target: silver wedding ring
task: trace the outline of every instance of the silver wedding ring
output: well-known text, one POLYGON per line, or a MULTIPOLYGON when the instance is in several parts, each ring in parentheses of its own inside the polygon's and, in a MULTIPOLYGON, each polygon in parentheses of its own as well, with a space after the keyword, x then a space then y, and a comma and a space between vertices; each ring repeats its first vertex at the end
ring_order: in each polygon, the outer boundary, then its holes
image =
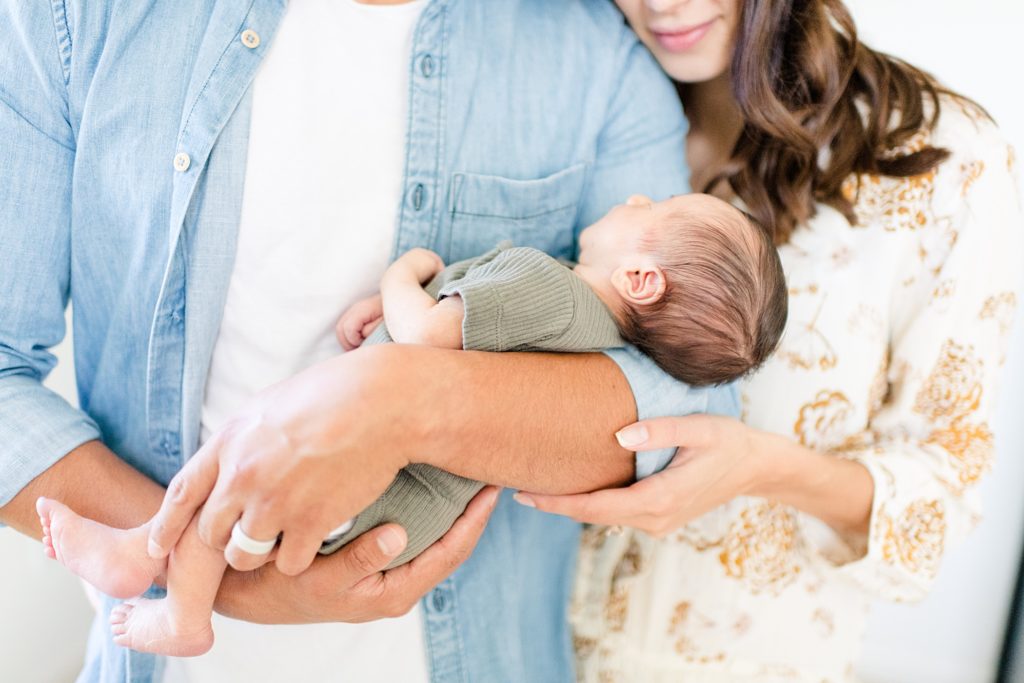
POLYGON ((241 526, 241 519, 234 524, 232 529, 231 536, 232 541, 239 550, 254 556, 260 556, 265 555, 271 552, 277 543, 277 539, 262 541, 255 540, 245 533, 241 526))

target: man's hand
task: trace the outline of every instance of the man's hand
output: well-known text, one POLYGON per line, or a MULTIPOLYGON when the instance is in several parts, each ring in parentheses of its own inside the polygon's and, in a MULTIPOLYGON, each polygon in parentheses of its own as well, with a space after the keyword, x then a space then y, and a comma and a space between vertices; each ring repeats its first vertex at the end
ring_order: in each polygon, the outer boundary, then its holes
MULTIPOLYGON (((610 434, 636 417, 628 383, 610 358, 597 354, 501 354, 447 350, 399 344, 383 344, 336 356, 270 389, 233 428, 211 439, 174 479, 152 527, 153 557, 165 556, 201 505, 200 533, 211 546, 225 548, 235 521, 253 540, 271 540, 284 531, 277 567, 293 575, 308 567, 326 534, 364 509, 388 487, 399 470, 412 462, 429 464, 472 479, 549 494, 588 491, 619 484, 632 477, 633 454, 619 446, 610 434), (579 413, 580 405, 588 408, 572 419, 565 418, 567 406, 579 413)), ((258 563, 237 567, 252 570, 258 563)))
POLYGON ((341 316, 336 326, 336 336, 345 351, 351 351, 359 347, 365 340, 383 320, 383 305, 381 296, 378 294, 353 304, 341 316))
POLYGON ((399 616, 408 612, 424 594, 448 576, 470 556, 485 527, 498 497, 498 489, 488 486, 477 495, 446 535, 411 562, 386 572, 380 572, 405 548, 406 538, 402 528, 393 524, 381 526, 364 534, 331 556, 318 559, 306 572, 297 577, 288 577, 269 564, 255 571, 244 573, 228 571, 222 583, 216 603, 217 611, 229 617, 266 624, 337 622, 354 623, 399 616))
MULTIPOLYGON (((155 558, 167 555, 201 505, 199 533, 208 546, 225 549, 236 521, 250 538, 262 541, 282 537, 275 564, 285 574, 296 575, 308 568, 327 533, 363 510, 387 488, 415 451, 420 435, 408 427, 413 424, 402 403, 394 398, 401 382, 401 369, 389 367, 386 345, 339 356, 312 367, 258 395, 250 405, 204 445, 172 480, 162 506, 151 526, 150 552, 155 558)), ((227 558, 234 568, 247 571, 261 565, 266 556, 254 557, 232 546, 227 558)))

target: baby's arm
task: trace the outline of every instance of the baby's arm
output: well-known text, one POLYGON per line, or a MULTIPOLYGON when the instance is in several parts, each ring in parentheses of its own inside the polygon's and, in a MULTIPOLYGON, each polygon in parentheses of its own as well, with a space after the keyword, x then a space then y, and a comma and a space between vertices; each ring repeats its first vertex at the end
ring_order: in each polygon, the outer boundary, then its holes
POLYGON ((442 260, 434 253, 425 249, 413 249, 403 255, 389 267, 381 281, 381 293, 384 319, 391 337, 398 343, 417 344, 443 348, 461 349, 463 345, 462 329, 464 310, 461 297, 453 296, 437 301, 425 291, 423 286, 445 268, 442 260))

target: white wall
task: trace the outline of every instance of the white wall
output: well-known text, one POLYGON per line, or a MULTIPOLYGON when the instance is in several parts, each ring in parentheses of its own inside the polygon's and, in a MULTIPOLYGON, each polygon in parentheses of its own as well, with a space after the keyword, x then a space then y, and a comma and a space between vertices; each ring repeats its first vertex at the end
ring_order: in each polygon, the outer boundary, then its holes
MULTIPOLYGON (((1000 416, 996 425, 999 455, 994 471, 983 484, 987 518, 966 544, 949 554, 934 592, 924 603, 911 606, 878 605, 873 611, 859 673, 870 683, 925 681, 932 683, 982 683, 993 678, 1024 530, 1024 424, 1018 419, 1024 402, 1024 326, 1018 326, 1007 373, 1000 416)), ((977 99, 994 115, 1011 141, 1024 154, 1024 99, 1021 94, 1024 66, 1024 4, 1017 0, 850 0, 849 4, 867 42, 932 71, 954 88, 977 99)), ((27 683, 61 683, 72 680, 82 658, 89 608, 74 579, 43 556, 38 546, 7 530, 0 531, 0 680, 27 683)), ((59 353, 63 361, 48 382, 67 396, 74 395, 68 347, 64 344, 59 353)))

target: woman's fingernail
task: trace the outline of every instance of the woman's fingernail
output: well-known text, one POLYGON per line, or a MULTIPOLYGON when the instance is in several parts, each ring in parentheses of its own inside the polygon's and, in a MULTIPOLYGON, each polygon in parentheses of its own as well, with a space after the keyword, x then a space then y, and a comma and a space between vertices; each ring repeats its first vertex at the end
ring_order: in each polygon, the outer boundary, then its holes
POLYGON ((518 492, 513 495, 513 499, 520 504, 532 508, 536 508, 536 504, 534 500, 530 497, 526 495, 521 492, 518 492))
POLYGON ((635 424, 624 428, 619 431, 615 435, 620 445, 625 448, 631 448, 641 445, 647 441, 649 437, 648 431, 645 425, 641 424, 635 424))
POLYGON ((148 553, 151 558, 161 558, 163 555, 163 550, 153 539, 149 539, 148 544, 148 553))
POLYGON ((378 537, 378 544, 382 552, 388 556, 396 555, 402 550, 403 544, 403 540, 400 534, 394 529, 389 528, 383 531, 378 537))

